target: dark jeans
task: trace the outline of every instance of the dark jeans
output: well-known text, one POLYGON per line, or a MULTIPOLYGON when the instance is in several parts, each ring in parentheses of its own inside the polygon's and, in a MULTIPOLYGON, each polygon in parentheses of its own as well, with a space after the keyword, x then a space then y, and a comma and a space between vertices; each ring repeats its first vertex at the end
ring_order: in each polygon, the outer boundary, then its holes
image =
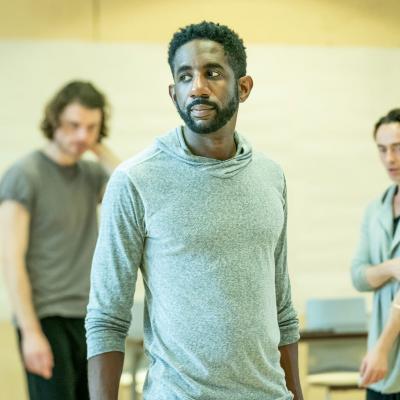
MULTIPOLYGON (((54 367, 52 373, 52 377, 48 380, 26 371, 28 386, 29 396, 31 400, 89 400, 87 376, 86 343, 85 337, 84 318, 47 317, 40 320, 42 329, 50 344, 54 358, 54 367)), ((18 330, 19 344, 21 341, 21 335, 18 330)))
POLYGON ((400 400, 400 393, 387 394, 383 394, 372 390, 371 389, 367 389, 366 394, 366 400, 400 400))

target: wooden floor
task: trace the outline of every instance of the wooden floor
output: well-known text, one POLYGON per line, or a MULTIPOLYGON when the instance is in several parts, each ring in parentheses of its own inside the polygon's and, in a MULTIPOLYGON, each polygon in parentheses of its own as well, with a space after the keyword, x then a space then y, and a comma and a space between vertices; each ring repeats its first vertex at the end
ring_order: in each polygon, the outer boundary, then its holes
MULTIPOLYGON (((23 400, 27 400, 25 382, 17 348, 14 330, 10 323, 2 321, 0 325, 0 391, 2 399, 23 400)), ((361 391, 348 391, 335 393, 331 396, 331 400, 364 400, 364 393, 361 391)), ((305 400, 325 400, 325 392, 321 389, 309 388, 305 387, 303 378, 303 388, 305 400)), ((300 345, 299 358, 300 368, 303 376, 306 363, 303 354, 307 354, 302 349, 303 344, 300 345)), ((129 395, 128 388, 121 388, 120 393, 120 400, 129 400, 129 395)))

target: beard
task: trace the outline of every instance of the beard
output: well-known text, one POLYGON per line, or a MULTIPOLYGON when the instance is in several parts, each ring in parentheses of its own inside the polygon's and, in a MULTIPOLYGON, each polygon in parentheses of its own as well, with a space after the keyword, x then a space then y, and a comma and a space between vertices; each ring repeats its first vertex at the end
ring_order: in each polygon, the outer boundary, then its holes
POLYGON ((79 160, 85 151, 87 150, 87 146, 79 143, 70 142, 66 142, 66 141, 61 139, 54 136, 53 138, 53 142, 54 144, 57 148, 59 152, 63 154, 76 160, 79 160))
POLYGON ((239 106, 239 97, 238 92, 236 89, 225 108, 220 108, 217 104, 206 99, 199 98, 195 100, 184 109, 177 104, 177 110, 180 116, 188 128, 192 131, 198 134, 206 134, 214 132, 220 129, 227 124, 227 123, 237 111, 239 106), (216 115, 213 119, 206 121, 197 121, 191 117, 191 110, 193 106, 201 104, 213 107, 216 115))

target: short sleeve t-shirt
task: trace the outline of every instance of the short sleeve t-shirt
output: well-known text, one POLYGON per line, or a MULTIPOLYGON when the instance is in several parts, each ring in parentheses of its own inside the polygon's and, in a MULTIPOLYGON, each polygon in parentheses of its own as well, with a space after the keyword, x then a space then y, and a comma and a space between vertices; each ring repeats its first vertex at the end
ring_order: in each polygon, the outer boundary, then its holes
POLYGON ((6 171, 0 183, 0 203, 10 199, 23 205, 30 213, 29 241, 25 261, 32 289, 34 307, 39 318, 50 316, 85 317, 88 298, 91 261, 97 237, 97 207, 108 178, 107 172, 96 162, 82 160, 72 166, 60 166, 40 151, 35 151, 17 162, 6 171))

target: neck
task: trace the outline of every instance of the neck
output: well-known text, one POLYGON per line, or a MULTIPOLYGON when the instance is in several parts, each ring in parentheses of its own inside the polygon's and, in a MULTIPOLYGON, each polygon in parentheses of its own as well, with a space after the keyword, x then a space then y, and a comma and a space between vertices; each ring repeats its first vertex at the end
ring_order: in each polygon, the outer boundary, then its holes
POLYGON ((236 144, 234 140, 234 124, 232 127, 229 123, 219 130, 208 134, 199 134, 192 131, 186 126, 184 127, 183 134, 186 143, 191 152, 195 155, 221 160, 226 160, 233 157, 236 153, 236 144))
POLYGON ((46 155, 52 160, 56 163, 63 166, 70 166, 76 163, 78 160, 74 157, 62 151, 58 145, 53 141, 51 141, 43 150, 46 155))

